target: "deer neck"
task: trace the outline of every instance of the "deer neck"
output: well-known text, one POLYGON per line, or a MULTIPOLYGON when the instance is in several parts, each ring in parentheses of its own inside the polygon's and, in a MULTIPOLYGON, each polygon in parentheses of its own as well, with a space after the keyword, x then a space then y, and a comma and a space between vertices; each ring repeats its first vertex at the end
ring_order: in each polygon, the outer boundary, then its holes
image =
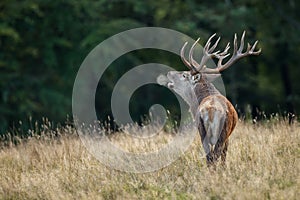
POLYGON ((205 81, 195 87, 194 90, 195 93, 197 97, 197 101, 198 105, 202 102, 203 99, 209 96, 214 95, 219 95, 220 93, 215 87, 213 84, 205 81))
POLYGON ((220 95, 220 93, 211 82, 203 81, 198 84, 196 84, 193 91, 195 95, 192 95, 191 101, 189 102, 188 103, 190 107, 190 110, 194 117, 195 117, 199 106, 203 99, 209 96, 216 95, 220 95))

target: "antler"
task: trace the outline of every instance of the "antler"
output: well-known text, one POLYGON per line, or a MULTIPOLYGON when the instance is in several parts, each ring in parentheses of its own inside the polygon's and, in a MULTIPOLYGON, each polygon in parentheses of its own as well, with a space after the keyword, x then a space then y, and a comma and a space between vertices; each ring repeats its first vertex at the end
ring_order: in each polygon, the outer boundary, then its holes
POLYGON ((245 30, 242 35, 239 48, 238 47, 237 40, 237 36, 235 33, 234 38, 234 46, 233 53, 230 59, 224 64, 222 64, 223 60, 231 54, 227 52, 230 48, 230 43, 227 44, 225 48, 222 52, 219 51, 213 52, 217 46, 220 40, 220 36, 215 43, 211 46, 211 42, 212 38, 214 38, 216 34, 213 34, 208 40, 203 49, 203 56, 202 56, 200 64, 196 62, 193 58, 193 53, 195 45, 197 44, 200 38, 198 38, 194 44, 192 46, 189 53, 189 61, 187 61, 184 57, 184 51, 185 47, 187 44, 187 42, 184 44, 181 50, 181 58, 185 65, 190 69, 192 74, 201 73, 199 72, 208 73, 219 73, 224 70, 231 66, 233 63, 242 58, 249 55, 259 55, 261 51, 261 48, 257 51, 255 51, 256 46, 258 42, 258 41, 255 42, 252 47, 248 42, 247 50, 243 53, 245 33, 245 30), (208 68, 207 69, 205 65, 208 60, 213 58, 217 58, 218 60, 217 68, 214 69, 208 68))
POLYGON ((224 51, 220 54, 218 54, 214 57, 218 59, 217 68, 213 69, 206 68, 203 72, 206 73, 218 73, 226 69, 232 65, 233 63, 242 58, 251 55, 258 55, 261 53, 261 49, 260 49, 257 51, 255 51, 256 46, 258 42, 258 41, 255 42, 252 47, 248 42, 246 51, 244 53, 242 52, 244 48, 244 42, 245 34, 246 32, 244 31, 242 35, 239 48, 238 49, 237 38, 237 34, 234 35, 234 46, 233 53, 230 59, 224 64, 222 64, 223 59, 230 55, 228 54, 226 54, 229 48, 229 43, 227 46, 224 51), (222 53, 226 52, 225 55, 222 53))

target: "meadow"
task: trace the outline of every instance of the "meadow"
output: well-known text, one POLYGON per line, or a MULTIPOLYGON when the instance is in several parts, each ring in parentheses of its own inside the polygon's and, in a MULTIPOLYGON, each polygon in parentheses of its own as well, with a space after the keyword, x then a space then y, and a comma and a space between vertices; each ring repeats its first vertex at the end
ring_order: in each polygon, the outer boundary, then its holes
MULTIPOLYGON (((115 170, 104 165, 96 159, 87 151, 78 136, 75 129, 71 126, 65 126, 55 130, 51 125, 44 124, 38 135, 31 130, 32 137, 25 139, 14 137, 8 140, 2 141, 0 151, 0 199, 297 199, 300 195, 300 126, 299 122, 289 125, 285 120, 273 120, 255 124, 249 122, 239 121, 238 125, 230 138, 230 142, 226 164, 226 169, 218 165, 215 171, 207 168, 203 152, 198 134, 188 151, 172 164, 154 172, 142 173, 132 173, 115 170)), ((122 146, 140 150, 143 144, 135 143, 121 133, 116 133, 110 138, 122 146)), ((173 137, 168 133, 162 133, 162 137, 173 137)), ((157 147, 150 145, 152 149, 157 147)))

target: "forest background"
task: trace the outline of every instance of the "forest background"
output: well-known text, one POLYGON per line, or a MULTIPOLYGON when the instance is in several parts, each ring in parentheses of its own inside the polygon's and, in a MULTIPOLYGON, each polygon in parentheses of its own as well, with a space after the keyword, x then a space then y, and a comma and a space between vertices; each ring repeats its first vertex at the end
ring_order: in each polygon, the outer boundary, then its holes
MULTIPOLYGON (((223 37, 220 46, 224 47, 228 40, 232 42, 234 32, 241 36, 243 30, 247 31, 246 41, 252 43, 259 39, 258 47, 262 49, 262 54, 257 57, 249 57, 240 61, 222 74, 226 89, 227 96, 236 107, 240 117, 255 119, 267 118, 275 113, 292 118, 300 112, 300 83, 299 79, 300 71, 300 18, 299 1, 293 0, 280 1, 270 0, 212 0, 208 1, 178 0, 147 1, 87 0, 82 1, 66 0, 26 0, 22 1, 8 0, 1 0, 0 5, 0 133, 2 134, 19 126, 27 128, 31 126, 34 120, 41 120, 45 117, 57 124, 72 120, 72 89, 76 74, 83 60, 94 47, 111 36, 129 29, 141 27, 162 27, 179 31, 195 39, 201 37, 200 43, 203 44, 211 34, 216 33, 223 37)), ((126 54, 113 62, 99 83, 96 100, 96 107, 99 120, 106 121, 111 114, 110 104, 111 94, 114 86, 120 77, 135 66, 151 62, 164 64, 179 70, 186 70, 179 57, 168 52, 151 49, 145 49, 126 54)), ((131 98, 130 109, 133 118, 138 121, 147 114, 150 106, 159 102, 176 115, 177 104, 175 95, 165 88, 154 84, 140 87, 131 98)))

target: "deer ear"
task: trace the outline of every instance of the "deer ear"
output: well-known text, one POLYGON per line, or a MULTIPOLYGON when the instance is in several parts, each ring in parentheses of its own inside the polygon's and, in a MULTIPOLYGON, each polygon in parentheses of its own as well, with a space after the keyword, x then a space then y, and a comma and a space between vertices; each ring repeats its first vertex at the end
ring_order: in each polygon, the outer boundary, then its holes
POLYGON ((222 76, 221 75, 220 73, 216 74, 205 74, 205 77, 208 82, 212 82, 218 78, 222 76))
POLYGON ((199 81, 200 81, 201 77, 201 74, 197 74, 192 76, 192 81, 194 84, 199 81))

